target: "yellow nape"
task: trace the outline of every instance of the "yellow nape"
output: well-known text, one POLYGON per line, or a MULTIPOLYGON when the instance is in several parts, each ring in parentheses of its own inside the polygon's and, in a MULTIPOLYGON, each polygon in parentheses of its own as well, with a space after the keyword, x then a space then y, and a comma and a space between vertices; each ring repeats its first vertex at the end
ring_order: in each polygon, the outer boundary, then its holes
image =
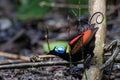
POLYGON ((70 45, 67 45, 66 52, 66 53, 70 53, 71 49, 70 45))

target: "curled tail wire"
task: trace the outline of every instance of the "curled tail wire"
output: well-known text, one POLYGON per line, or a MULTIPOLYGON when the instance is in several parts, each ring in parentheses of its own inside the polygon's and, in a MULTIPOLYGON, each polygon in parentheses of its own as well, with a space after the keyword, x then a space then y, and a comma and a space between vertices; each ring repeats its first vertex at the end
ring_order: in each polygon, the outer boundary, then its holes
POLYGON ((91 22, 94 16, 97 15, 96 17, 96 22, 97 24, 101 24, 103 21, 104 20, 104 16, 103 13, 100 12, 97 12, 95 13, 90 17, 89 23, 91 23, 91 22), (99 17, 101 16, 102 18, 100 22, 98 20, 99 17), (97 15, 98 14, 98 15, 97 15))

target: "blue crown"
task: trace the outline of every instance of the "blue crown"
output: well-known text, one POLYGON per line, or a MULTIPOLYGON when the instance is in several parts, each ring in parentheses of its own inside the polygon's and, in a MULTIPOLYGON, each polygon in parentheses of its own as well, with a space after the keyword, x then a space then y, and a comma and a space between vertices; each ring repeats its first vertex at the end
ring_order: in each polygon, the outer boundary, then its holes
POLYGON ((60 54, 63 54, 65 51, 65 47, 63 46, 56 46, 54 50, 56 50, 54 51, 60 54))

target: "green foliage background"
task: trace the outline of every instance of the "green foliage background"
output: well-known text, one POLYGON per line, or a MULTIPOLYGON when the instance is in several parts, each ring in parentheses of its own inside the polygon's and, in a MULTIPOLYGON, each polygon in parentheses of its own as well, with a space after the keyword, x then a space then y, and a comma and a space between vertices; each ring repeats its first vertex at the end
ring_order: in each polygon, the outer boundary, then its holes
MULTIPOLYGON (((20 0, 21 5, 19 6, 18 7, 18 18, 23 21, 34 19, 38 19, 43 18, 44 15, 50 11, 51 7, 46 6, 42 6, 38 5, 41 4, 39 3, 43 1, 47 2, 51 2, 53 0, 20 0)), ((86 9, 79 9, 81 10, 77 9, 69 9, 70 14, 76 17, 77 16, 79 16, 78 12, 79 13, 80 11, 80 14, 85 14, 89 11, 86 9), (72 11, 73 11, 78 15, 74 15, 72 11)), ((67 0, 67 4, 71 4, 82 5, 87 5, 88 4, 88 0, 67 0)))
POLYGON ((18 9, 18 18, 21 20, 25 20, 38 19, 43 17, 50 9, 50 7, 45 6, 43 7, 39 5, 40 3, 40 2, 44 1, 49 2, 49 0, 22 0, 21 3, 21 4, 18 9))

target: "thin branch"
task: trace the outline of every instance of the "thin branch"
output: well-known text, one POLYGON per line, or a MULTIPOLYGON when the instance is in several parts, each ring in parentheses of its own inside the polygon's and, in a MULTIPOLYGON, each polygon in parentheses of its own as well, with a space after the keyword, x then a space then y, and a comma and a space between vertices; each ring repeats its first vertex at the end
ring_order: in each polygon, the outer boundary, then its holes
MULTIPOLYGON (((0 65, 0 69, 12 69, 21 68, 25 68, 36 67, 47 66, 60 65, 69 65, 71 63, 64 61, 47 61, 45 62, 29 62, 17 63, 4 65, 0 65)), ((78 64, 78 63, 82 63, 80 62, 74 62, 78 64)))
POLYGON ((49 36, 48 25, 46 28, 46 31, 47 29, 45 37, 47 42, 49 53, 51 49, 50 50, 49 38, 49 36))
POLYGON ((56 56, 52 55, 42 55, 29 57, 24 56, 15 54, 16 53, 10 53, 4 52, 0 52, 0 56, 12 59, 19 59, 25 61, 30 61, 30 59, 34 59, 37 61, 41 60, 43 58, 58 58, 56 56), (35 59, 35 58, 36 58, 37 59, 35 59))
POLYGON ((0 63, 0 65, 13 64, 18 63, 22 63, 26 61, 20 60, 1 60, 0 63))
POLYGON ((114 51, 112 56, 100 67, 100 70, 102 70, 113 62, 117 56, 120 51, 120 41, 118 40, 114 40, 114 42, 113 40, 107 48, 108 50, 113 46, 116 44, 116 47, 114 51))
POLYGON ((18 59, 26 61, 29 61, 29 57, 24 56, 15 54, 13 54, 5 52, 0 52, 0 56, 1 56, 13 59, 18 59))
POLYGON ((88 8, 88 6, 86 5, 80 5, 68 4, 57 3, 51 2, 53 3, 47 3, 49 2, 42 1, 41 3, 40 1, 40 6, 47 6, 52 7, 65 8, 77 8, 75 9, 82 8, 88 8))
MULTIPOLYGON (((38 62, 38 61, 42 61, 44 59, 44 62, 46 58, 47 60, 51 58, 58 58, 56 56, 53 55, 39 55, 39 56, 26 57, 24 56, 24 57, 22 55, 23 59, 22 60, 2 60, 0 61, 0 65, 6 65, 6 64, 16 64, 16 63, 30 62, 30 61, 38 62), (25 58, 24 57, 25 57, 25 58)), ((17 59, 17 55, 13 54, 13 53, 5 53, 5 52, 0 52, 0 56, 4 56, 4 57, 11 58, 11 59, 17 59), (12 57, 13 56, 13 57, 12 57)))

